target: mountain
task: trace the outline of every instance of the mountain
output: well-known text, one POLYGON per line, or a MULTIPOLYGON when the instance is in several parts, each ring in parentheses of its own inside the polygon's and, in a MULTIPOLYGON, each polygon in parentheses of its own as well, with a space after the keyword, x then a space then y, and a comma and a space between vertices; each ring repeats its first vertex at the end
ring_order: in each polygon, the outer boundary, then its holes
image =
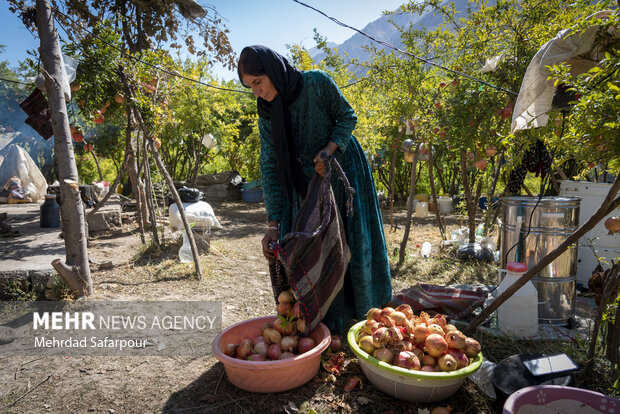
MULTIPOLYGON (((365 26, 362 31, 378 40, 389 43, 399 48, 404 48, 400 32, 394 24, 398 26, 406 29, 410 26, 415 29, 431 29, 436 27, 442 22, 442 17, 434 14, 430 10, 421 15, 408 13, 401 13, 390 16, 383 15, 379 18, 365 26)), ((340 45, 328 42, 328 47, 337 49, 338 53, 342 56, 347 55, 349 59, 358 59, 361 61, 365 61, 369 59, 369 53, 363 47, 373 44, 379 49, 386 49, 387 47, 375 42, 359 33, 356 33, 340 45)), ((319 61, 324 58, 325 53, 321 50, 315 47, 308 51, 315 61, 319 61)), ((444 3, 454 2, 457 10, 465 10, 467 4, 467 0, 445 0, 444 3)), ((358 66, 352 65, 348 68, 358 75, 364 74, 365 69, 358 66)))

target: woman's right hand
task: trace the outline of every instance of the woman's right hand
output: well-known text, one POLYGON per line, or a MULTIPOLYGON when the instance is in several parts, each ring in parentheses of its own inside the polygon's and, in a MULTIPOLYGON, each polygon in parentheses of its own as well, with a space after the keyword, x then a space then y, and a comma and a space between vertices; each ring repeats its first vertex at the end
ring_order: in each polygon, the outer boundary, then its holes
POLYGON ((269 247, 270 243, 278 241, 279 237, 279 231, 278 227, 274 226, 270 226, 267 230, 262 240, 262 245, 263 253, 265 257, 269 262, 273 262, 275 259, 275 255, 269 247))

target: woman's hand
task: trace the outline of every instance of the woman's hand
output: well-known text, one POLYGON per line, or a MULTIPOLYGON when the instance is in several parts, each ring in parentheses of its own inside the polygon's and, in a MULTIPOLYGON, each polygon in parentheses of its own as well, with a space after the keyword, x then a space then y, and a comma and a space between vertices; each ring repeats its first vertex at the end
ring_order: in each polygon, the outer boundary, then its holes
POLYGON ((265 257, 269 262, 273 262, 275 259, 275 255, 269 247, 270 243, 278 241, 279 237, 279 230, 277 226, 272 226, 270 225, 265 234, 262 240, 262 245, 263 253, 265 257))
POLYGON ((320 160, 320 156, 321 152, 325 151, 329 153, 331 155, 338 148, 337 144, 333 143, 334 142, 329 142, 327 146, 316 155, 313 161, 315 164, 315 170, 321 177, 325 177, 326 166, 324 161, 320 160))

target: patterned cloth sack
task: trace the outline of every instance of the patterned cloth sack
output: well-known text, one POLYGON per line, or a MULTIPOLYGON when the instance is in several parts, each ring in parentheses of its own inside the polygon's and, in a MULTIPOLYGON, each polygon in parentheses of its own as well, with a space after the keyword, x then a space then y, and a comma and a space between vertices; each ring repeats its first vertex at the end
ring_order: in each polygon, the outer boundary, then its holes
POLYGON ((391 305, 395 307, 402 304, 409 304, 415 312, 423 311, 441 313, 451 318, 458 320, 470 315, 476 308, 483 305, 488 295, 486 291, 480 288, 473 290, 463 289, 452 287, 431 285, 427 284, 418 284, 402 291, 394 295, 391 305))
POLYGON ((353 215, 353 195, 355 191, 350 185, 339 164, 330 154, 323 152, 321 156, 326 166, 325 178, 315 173, 308 187, 307 195, 294 220, 290 234, 286 234, 280 243, 275 243, 272 247, 277 259, 270 267, 273 288, 275 298, 283 290, 291 288, 300 304, 306 327, 306 334, 314 330, 324 317, 337 293, 342 289, 345 274, 351 255, 346 240, 343 223, 334 196, 330 181, 330 177, 333 167, 344 185, 347 193, 347 215, 353 215))

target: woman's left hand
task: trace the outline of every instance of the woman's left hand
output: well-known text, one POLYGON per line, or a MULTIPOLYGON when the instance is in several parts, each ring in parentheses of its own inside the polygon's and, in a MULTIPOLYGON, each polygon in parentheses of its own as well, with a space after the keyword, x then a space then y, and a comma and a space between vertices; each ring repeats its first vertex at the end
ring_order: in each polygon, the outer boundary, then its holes
POLYGON ((315 170, 321 177, 325 177, 326 166, 324 161, 320 160, 320 156, 321 152, 325 151, 329 153, 331 155, 338 148, 337 144, 333 143, 334 142, 329 142, 327 146, 316 155, 313 161, 315 164, 315 170))

